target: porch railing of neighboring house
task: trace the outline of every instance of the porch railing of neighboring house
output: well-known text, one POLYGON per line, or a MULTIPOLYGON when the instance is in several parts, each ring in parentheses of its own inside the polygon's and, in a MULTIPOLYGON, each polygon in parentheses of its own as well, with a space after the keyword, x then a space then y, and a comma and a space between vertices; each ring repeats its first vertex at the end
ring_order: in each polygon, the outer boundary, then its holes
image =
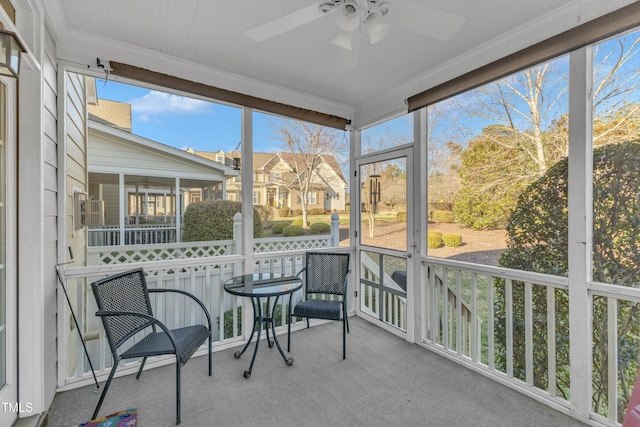
MULTIPOLYGON (((240 254, 241 214, 234 216, 234 239, 214 242, 190 242, 155 245, 88 247, 88 266, 67 268, 64 274, 71 300, 80 324, 84 326, 83 334, 86 339, 92 362, 101 377, 107 375, 112 361, 101 323, 93 314, 97 309, 89 287, 89 283, 108 275, 138 267, 144 267, 149 287, 179 288, 192 293, 202 300, 210 311, 214 329, 214 345, 218 347, 236 344, 244 338, 242 331, 243 300, 225 293, 222 285, 228 278, 244 273, 244 257, 240 254)), ((332 234, 301 237, 254 239, 253 272, 295 274, 303 268, 305 250, 329 248, 339 244, 339 220, 337 214, 332 219, 332 234)), ((58 385, 61 390, 89 384, 92 379, 89 368, 75 331, 64 327, 61 352, 67 354, 67 359, 61 362, 58 385)), ((194 309, 193 304, 168 295, 154 294, 154 313, 171 328, 202 320, 198 311, 194 309)), ((277 327, 286 324, 286 305, 278 309, 277 327)), ((165 363, 165 358, 160 357, 150 362, 149 366, 165 363)), ((302 299, 301 290, 293 298, 302 299)), ((206 352, 206 346, 199 349, 200 354, 206 352)), ((124 368, 121 373, 127 373, 132 369, 124 368)), ((141 335, 132 340, 132 346, 141 335)))
POLYGON ((93 226, 88 229, 88 247, 101 246, 140 245, 145 245, 171 243, 177 242, 177 230, 175 225, 167 224, 142 224, 140 225, 127 225, 122 232, 119 226, 93 226))

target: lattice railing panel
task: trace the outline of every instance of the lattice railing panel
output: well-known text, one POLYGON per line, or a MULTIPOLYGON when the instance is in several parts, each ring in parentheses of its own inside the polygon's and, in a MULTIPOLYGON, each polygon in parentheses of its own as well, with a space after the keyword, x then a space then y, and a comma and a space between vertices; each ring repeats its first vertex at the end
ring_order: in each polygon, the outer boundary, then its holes
POLYGON ((298 250, 306 250, 324 248, 331 246, 329 238, 323 237, 322 238, 308 239, 309 238, 299 239, 284 238, 281 240, 265 239, 261 241, 257 240, 254 243, 254 253, 261 253, 274 252, 298 250))

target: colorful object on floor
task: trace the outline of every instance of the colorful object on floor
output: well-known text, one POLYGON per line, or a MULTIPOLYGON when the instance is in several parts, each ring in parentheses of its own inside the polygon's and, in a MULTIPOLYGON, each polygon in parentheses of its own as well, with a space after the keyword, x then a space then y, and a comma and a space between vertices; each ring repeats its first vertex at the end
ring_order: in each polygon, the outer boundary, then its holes
POLYGON ((132 408, 115 413, 74 426, 72 427, 130 427, 137 426, 137 412, 136 408, 132 408))

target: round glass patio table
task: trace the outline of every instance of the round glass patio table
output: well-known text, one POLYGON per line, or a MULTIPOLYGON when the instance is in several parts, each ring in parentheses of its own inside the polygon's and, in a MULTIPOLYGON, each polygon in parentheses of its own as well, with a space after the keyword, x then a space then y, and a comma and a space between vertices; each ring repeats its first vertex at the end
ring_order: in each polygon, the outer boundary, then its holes
POLYGON ((236 276, 224 282, 224 290, 230 294, 250 298, 253 306, 254 323, 251 334, 243 349, 234 354, 234 358, 240 358, 249 346, 257 329, 258 333, 251 363, 249 369, 244 371, 244 378, 250 378, 258 350, 263 323, 267 325, 266 336, 269 347, 273 347, 274 342, 287 366, 291 366, 294 362, 293 358, 287 358, 278 341, 275 331, 275 310, 280 297, 289 295, 287 320, 290 314, 292 294, 302 288, 302 280, 298 277, 272 273, 261 273, 236 276), (266 297, 266 313, 263 314, 263 302, 266 297), (269 337, 269 324, 272 330, 273 342, 269 337), (275 300, 270 305, 272 296, 275 300))

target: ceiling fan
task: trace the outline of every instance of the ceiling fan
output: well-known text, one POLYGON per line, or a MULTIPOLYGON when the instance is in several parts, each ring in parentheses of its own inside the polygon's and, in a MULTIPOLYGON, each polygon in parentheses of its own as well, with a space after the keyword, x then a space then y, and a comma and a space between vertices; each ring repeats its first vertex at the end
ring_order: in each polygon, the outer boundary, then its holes
POLYGON ((385 0, 321 0, 303 8, 269 21, 245 31, 245 35, 257 42, 261 42, 299 27, 333 13, 339 30, 332 43, 339 47, 336 71, 346 71, 355 68, 360 43, 355 38, 358 34, 368 33, 370 45, 381 41, 392 26, 442 41, 447 41, 457 32, 466 18, 412 3, 406 0, 396 0, 393 4, 385 0))

